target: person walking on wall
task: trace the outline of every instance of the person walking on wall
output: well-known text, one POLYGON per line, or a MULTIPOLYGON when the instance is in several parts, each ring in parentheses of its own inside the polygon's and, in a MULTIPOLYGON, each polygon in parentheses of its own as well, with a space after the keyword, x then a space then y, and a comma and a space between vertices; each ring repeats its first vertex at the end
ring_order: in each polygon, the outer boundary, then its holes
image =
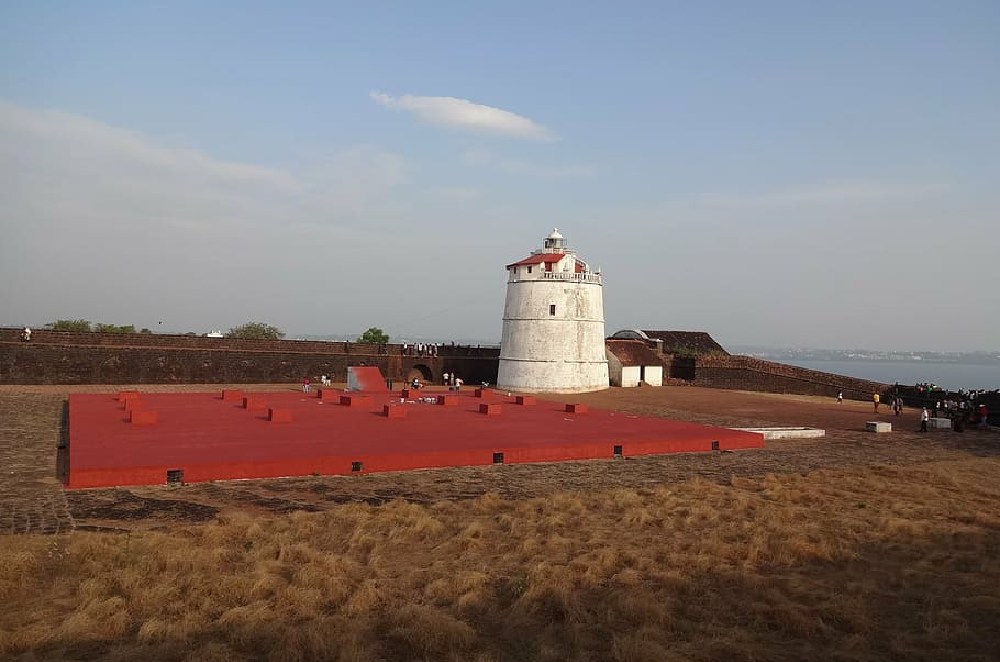
POLYGON ((880 401, 880 396, 878 392, 875 392, 873 395, 874 412, 878 414, 880 401))
POLYGON ((928 431, 928 423, 929 415, 928 408, 924 407, 921 414, 920 432, 925 433, 928 431))

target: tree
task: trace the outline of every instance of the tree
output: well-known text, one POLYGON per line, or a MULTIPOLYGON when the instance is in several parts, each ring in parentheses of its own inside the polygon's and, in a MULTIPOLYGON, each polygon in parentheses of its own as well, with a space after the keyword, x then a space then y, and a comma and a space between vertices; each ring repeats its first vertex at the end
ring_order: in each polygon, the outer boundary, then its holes
POLYGON ((252 340, 278 340, 284 337, 284 332, 274 326, 261 322, 248 322, 244 324, 230 329, 225 335, 229 338, 252 340))
POLYGON ((364 332, 358 339, 357 342, 361 343, 376 344, 384 344, 389 342, 390 338, 391 337, 378 327, 371 327, 364 332))
POLYGON ((104 333, 118 333, 116 334, 133 333, 137 332, 134 325, 117 325, 106 323, 96 323, 93 328, 93 332, 104 333))
POLYGON ((91 324, 88 320, 82 319, 71 320, 61 319, 44 325, 49 329, 57 331, 87 332, 91 332, 91 324))

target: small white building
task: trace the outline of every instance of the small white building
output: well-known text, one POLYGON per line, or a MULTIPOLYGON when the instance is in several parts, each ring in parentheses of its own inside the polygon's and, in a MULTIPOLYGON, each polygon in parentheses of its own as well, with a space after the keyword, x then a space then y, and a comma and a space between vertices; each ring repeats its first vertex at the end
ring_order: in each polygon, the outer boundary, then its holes
POLYGON ((508 275, 497 383, 498 388, 526 392, 584 392, 609 388, 608 364, 604 344, 604 323, 601 273, 592 272, 588 265, 566 246, 564 237, 555 229, 544 241, 543 246, 522 260, 506 265, 508 275))
POLYGON ((608 339, 606 343, 610 382, 611 386, 634 387, 643 384, 650 386, 663 386, 663 365, 660 358, 643 340, 622 340, 608 339))

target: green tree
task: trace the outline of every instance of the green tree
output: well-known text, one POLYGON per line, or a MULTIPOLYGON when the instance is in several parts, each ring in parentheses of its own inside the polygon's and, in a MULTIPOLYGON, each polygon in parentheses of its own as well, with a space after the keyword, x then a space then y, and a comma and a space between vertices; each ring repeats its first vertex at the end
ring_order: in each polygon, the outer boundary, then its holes
POLYGON ((281 330, 274 326, 261 322, 248 322, 244 324, 230 329, 225 335, 229 338, 252 340, 277 340, 283 338, 285 334, 281 330))
POLYGON ((71 320, 65 319, 61 319, 44 325, 49 329, 57 331, 87 332, 91 332, 91 324, 88 320, 82 319, 71 320))
POLYGON ((93 327, 93 332, 104 333, 118 333, 116 334, 133 333, 137 332, 134 325, 117 325, 106 323, 96 323, 93 327))
POLYGON ((364 332, 356 341, 360 343, 377 344, 388 343, 390 339, 389 335, 379 328, 375 327, 371 327, 364 332))

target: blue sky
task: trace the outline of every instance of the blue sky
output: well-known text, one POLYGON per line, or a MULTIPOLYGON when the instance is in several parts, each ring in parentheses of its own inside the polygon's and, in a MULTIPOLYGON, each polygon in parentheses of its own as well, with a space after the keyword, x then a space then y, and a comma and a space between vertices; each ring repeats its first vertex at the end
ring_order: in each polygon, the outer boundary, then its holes
POLYGON ((995 2, 415 3, 237 3, 35 2, 0 6, 0 224, 6 239, 0 247, 0 324, 35 324, 71 316, 179 331, 227 328, 251 319, 275 323, 291 334, 352 333, 377 324, 397 338, 499 338, 506 264, 524 256, 556 225, 585 259, 604 270, 607 332, 626 327, 709 330, 721 343, 944 350, 1000 349, 997 241, 1000 206, 1000 5, 995 2))

